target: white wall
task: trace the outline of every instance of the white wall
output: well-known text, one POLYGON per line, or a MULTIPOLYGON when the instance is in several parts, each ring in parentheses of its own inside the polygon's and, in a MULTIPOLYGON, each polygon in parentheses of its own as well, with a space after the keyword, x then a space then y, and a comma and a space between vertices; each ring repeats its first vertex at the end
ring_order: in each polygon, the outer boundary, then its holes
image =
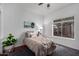
POLYGON ((51 37, 52 36, 51 33, 52 29, 52 25, 51 22, 48 22, 48 24, 44 24, 43 28, 44 26, 43 31, 43 35, 46 37, 51 37))
MULTIPOLYGON (((19 30, 20 31, 23 27, 22 28, 22 24, 21 15, 22 17, 21 8, 20 10, 18 4, 3 4, 2 9, 2 15, 1 13, 2 17, 2 22, 3 26, 2 24, 3 28, 2 27, 3 31, 3 37, 5 37, 10 33, 16 34, 14 33, 17 33, 15 32, 19 30)), ((16 36, 17 35, 15 35, 15 36, 16 36)))
POLYGON ((52 35, 52 30, 51 30, 52 27, 49 26, 49 27, 46 25, 47 27, 48 28, 50 27, 50 29, 46 29, 45 30, 45 31, 49 31, 49 33, 47 32, 45 33, 51 36, 52 38, 53 36, 52 40, 57 43, 67 46, 72 48, 77 49, 79 50, 79 44, 78 46, 79 40, 79 4, 73 4, 71 5, 70 5, 61 9, 58 10, 50 13, 50 15, 47 15, 44 20, 45 20, 45 23, 50 24, 51 23, 51 26, 53 21, 53 20, 61 18, 69 17, 70 16, 74 16, 74 33, 75 37, 73 38, 76 40, 67 39, 69 38, 56 37, 52 35), (50 21, 49 22, 49 20, 50 20, 50 21), (51 32, 50 33, 50 31, 51 31, 51 32), (51 22, 51 21, 52 21, 52 22, 51 22))
MULTIPOLYGON (((27 21, 34 22, 36 26, 40 26, 39 27, 43 26, 43 20, 42 16, 34 13, 30 11, 31 12, 28 11, 27 13, 27 9, 23 15, 22 19, 23 21, 27 21)), ((30 28, 25 28, 28 29, 30 28)))
POLYGON ((1 26, 3 26, 1 28, 2 32, 0 36, 0 51, 2 48, 1 49, 2 45, 3 44, 1 44, 5 37, 10 33, 12 33, 17 39, 20 35, 21 30, 23 27, 22 26, 22 22, 21 18, 22 14, 20 11, 22 10, 18 8, 20 7, 16 4, 2 4, 1 7, 1 24, 2 22, 1 26))
POLYGON ((2 25, 1 23, 2 27, 2 29, 1 27, 2 32, 0 36, 2 36, 0 38, 0 53, 2 49, 2 45, 1 42, 5 39, 3 38, 7 37, 8 34, 11 33, 18 39, 18 41, 16 45, 19 46, 17 45, 21 45, 23 40, 22 41, 23 37, 23 33, 25 32, 24 29, 24 21, 31 21, 35 22, 35 24, 39 25, 37 26, 42 26, 43 23, 41 19, 42 19, 42 16, 40 15, 38 15, 30 11, 27 11, 27 8, 25 7, 21 4, 10 4, 6 3, 8 4, 2 4, 1 9, 1 21, 2 25))

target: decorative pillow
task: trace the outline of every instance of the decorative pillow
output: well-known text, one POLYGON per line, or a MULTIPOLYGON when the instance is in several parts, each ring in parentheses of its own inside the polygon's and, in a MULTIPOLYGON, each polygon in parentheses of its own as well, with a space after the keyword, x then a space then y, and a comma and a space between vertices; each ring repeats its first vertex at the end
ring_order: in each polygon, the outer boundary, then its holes
POLYGON ((27 32, 25 33, 25 37, 30 38, 31 38, 31 34, 27 32))

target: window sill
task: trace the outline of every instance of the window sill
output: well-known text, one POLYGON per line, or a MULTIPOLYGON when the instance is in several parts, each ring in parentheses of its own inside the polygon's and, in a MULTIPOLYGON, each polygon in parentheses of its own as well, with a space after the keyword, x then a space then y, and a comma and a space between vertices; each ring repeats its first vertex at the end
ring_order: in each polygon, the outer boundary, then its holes
POLYGON ((70 40, 76 40, 73 38, 69 38, 65 37, 53 36, 53 37, 59 39, 57 38, 61 39, 70 40))

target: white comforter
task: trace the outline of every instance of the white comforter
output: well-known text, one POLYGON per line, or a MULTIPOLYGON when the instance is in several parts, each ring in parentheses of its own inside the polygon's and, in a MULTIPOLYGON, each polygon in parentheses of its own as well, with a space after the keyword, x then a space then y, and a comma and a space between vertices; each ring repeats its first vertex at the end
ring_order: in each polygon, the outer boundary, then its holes
POLYGON ((42 56, 45 55, 43 56, 48 55, 52 53, 53 53, 54 49, 55 51, 56 46, 55 45, 51 40, 47 39, 40 35, 40 36, 37 37, 27 38, 24 39, 24 44, 28 46, 28 48, 32 50, 35 54, 35 55, 40 56, 42 56))

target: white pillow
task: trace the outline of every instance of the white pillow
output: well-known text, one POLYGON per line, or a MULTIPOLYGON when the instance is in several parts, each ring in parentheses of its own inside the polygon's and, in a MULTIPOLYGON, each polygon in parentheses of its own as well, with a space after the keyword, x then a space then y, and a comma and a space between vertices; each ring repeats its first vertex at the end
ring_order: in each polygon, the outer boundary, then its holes
POLYGON ((37 37, 37 35, 35 34, 33 34, 32 37, 37 37))

